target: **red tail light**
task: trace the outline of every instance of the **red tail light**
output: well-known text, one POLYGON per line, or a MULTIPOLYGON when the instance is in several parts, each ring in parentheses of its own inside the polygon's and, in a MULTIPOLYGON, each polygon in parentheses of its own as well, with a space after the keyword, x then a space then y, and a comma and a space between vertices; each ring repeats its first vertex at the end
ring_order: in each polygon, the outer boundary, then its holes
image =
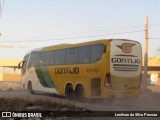
POLYGON ((111 88, 111 84, 110 73, 108 73, 106 74, 105 83, 105 87, 107 88, 111 88))

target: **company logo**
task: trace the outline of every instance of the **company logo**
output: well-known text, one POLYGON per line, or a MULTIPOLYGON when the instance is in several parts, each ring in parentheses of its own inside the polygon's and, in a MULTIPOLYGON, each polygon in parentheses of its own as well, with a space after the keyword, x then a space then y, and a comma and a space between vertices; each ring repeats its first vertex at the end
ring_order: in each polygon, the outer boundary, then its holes
POLYGON ((2 112, 2 117, 11 117, 11 112, 2 112))
POLYGON ((132 47, 136 44, 128 43, 124 43, 121 45, 117 45, 117 47, 121 49, 124 53, 131 53, 132 51, 132 47))

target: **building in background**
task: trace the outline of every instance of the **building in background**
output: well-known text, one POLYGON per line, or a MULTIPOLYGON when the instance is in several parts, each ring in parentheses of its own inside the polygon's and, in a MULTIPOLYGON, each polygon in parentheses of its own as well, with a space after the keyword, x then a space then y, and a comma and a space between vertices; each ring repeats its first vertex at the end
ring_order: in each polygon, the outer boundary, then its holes
MULTIPOLYGON (((148 84, 155 85, 160 85, 160 57, 149 57, 148 62, 148 84)), ((144 66, 144 63, 143 64, 144 66)))
POLYGON ((18 62, 19 64, 20 60, 0 60, 0 81, 20 81, 21 79, 21 72, 20 74, 21 71, 17 68, 18 66, 18 62))

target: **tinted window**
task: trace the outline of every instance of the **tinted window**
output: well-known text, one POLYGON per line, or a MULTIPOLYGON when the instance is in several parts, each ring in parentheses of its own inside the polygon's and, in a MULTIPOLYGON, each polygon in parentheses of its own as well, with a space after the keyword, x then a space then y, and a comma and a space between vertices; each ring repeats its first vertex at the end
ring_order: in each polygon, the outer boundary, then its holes
POLYGON ((63 50, 59 50, 55 51, 55 63, 56 65, 65 64, 65 49, 63 50))
POLYGON ((78 48, 70 48, 66 50, 66 64, 77 64, 78 62, 78 48))
POLYGON ((47 65, 53 65, 54 63, 54 52, 52 51, 48 51, 50 52, 45 52, 44 55, 44 64, 47 65))
POLYGON ((36 62, 36 66, 40 66, 44 65, 44 55, 43 57, 44 53, 43 52, 39 52, 37 53, 36 62))
POLYGON ((98 44, 96 45, 92 45, 91 48, 91 62, 95 62, 101 59, 101 58, 103 51, 103 44, 98 44))
POLYGON ((79 59, 78 63, 82 64, 85 63, 89 63, 90 61, 90 52, 91 54, 90 50, 90 46, 82 46, 84 47, 79 47, 79 59))
POLYGON ((36 52, 32 53, 31 54, 28 67, 29 68, 36 65, 36 52))

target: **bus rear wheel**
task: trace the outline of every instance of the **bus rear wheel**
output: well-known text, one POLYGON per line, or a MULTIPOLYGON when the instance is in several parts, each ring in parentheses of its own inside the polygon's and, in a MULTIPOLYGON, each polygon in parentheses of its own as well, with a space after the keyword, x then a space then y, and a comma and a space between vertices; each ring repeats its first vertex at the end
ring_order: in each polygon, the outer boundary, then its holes
POLYGON ((82 85, 78 85, 76 88, 75 93, 76 97, 79 98, 83 99, 84 97, 84 87, 82 85))
POLYGON ((66 86, 65 93, 67 97, 73 97, 73 86, 70 84, 66 86))
POLYGON ((32 87, 32 82, 30 80, 28 83, 28 89, 30 93, 34 94, 34 91, 32 87))

